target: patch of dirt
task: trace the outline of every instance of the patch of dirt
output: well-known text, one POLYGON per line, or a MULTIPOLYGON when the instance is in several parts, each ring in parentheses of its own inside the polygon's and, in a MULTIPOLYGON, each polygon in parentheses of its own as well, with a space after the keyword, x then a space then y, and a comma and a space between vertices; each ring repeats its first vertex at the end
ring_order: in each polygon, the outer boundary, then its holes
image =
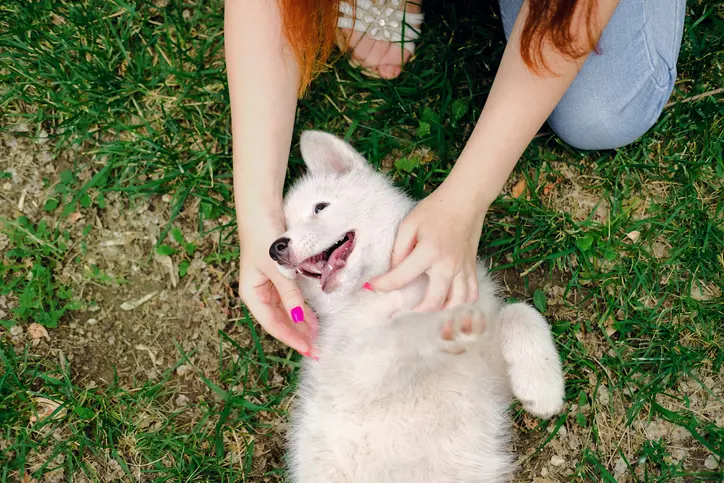
MULTIPOLYGON (((190 206, 177 223, 187 239, 197 244, 196 255, 189 260, 188 274, 180 280, 177 267, 168 256, 149 256, 169 215, 169 204, 161 196, 134 203, 112 192, 106 195, 106 209, 84 208, 66 218, 58 217, 61 208, 49 214, 42 209, 58 181, 58 173, 69 165, 70 152, 55 158, 47 144, 21 136, 3 134, 1 140, 4 151, 3 168, 13 174, 11 179, 5 181, 0 209, 0 217, 12 219, 21 214, 36 222, 42 220, 68 231, 73 244, 56 276, 57 280, 73 287, 74 292, 87 306, 66 318, 57 329, 50 331, 50 341, 43 340, 35 347, 38 352, 62 353, 70 363, 76 382, 89 386, 111 384, 115 370, 121 385, 130 385, 134 379, 154 379, 181 357, 173 342, 177 340, 184 351, 195 352, 188 362, 207 375, 212 374, 218 363, 214 345, 218 343, 218 330, 226 327, 232 317, 229 307, 236 306, 231 288, 235 275, 233 266, 224 274, 203 262, 201 254, 211 252, 218 241, 211 236, 201 237, 193 221, 196 207, 190 206), (124 304, 148 297, 146 302, 130 310, 124 304), (93 227, 85 237, 82 232, 88 227, 93 227)), ((250 342, 248 335, 239 333, 241 344, 250 342)), ((91 174, 87 172, 80 174, 81 182, 87 181, 91 174)), ((213 222, 208 222, 204 229, 214 229, 213 222)))
MULTIPOLYGON (((203 399, 208 402, 221 400, 200 377, 219 383, 219 330, 223 330, 243 349, 254 351, 250 332, 241 321, 243 317, 235 287, 237 283, 237 264, 232 262, 223 270, 204 261, 204 256, 218 252, 223 231, 219 229, 229 223, 230 219, 207 220, 199 227, 199 200, 188 201, 174 224, 183 233, 184 241, 195 245, 194 255, 179 255, 185 248, 170 236, 164 242, 177 251, 172 257, 155 253, 154 248, 171 211, 169 196, 155 196, 138 201, 118 193, 107 193, 103 210, 95 204, 64 217, 60 216, 63 206, 51 212, 42 209, 52 196, 62 170, 73 166, 72 159, 82 154, 70 150, 56 156, 44 137, 34 139, 27 136, 27 128, 20 126, 15 133, 0 133, 0 171, 11 172, 12 179, 0 180, 0 218, 15 219, 22 214, 35 223, 45 220, 49 226, 67 230, 72 244, 55 275, 56 280, 70 287, 84 307, 65 316, 56 329, 48 329, 48 337, 34 337, 27 325, 18 325, 7 331, 0 326, 0 337, 7 337, 20 353, 30 342, 34 354, 58 360, 69 368, 73 382, 85 388, 107 387, 114 383, 126 389, 137 387, 140 382, 157 380, 168 370, 172 375, 167 387, 173 390, 169 400, 160 403, 178 409, 203 399), (179 276, 179 262, 187 261, 184 277, 179 276)), ((224 436, 229 458, 238 460, 235 465, 244 464, 246 445, 251 437, 255 443, 254 475, 267 473, 269 465, 281 465, 283 435, 276 429, 284 426, 280 418, 275 415, 265 422, 271 428, 264 433, 224 436)), ((97 456, 90 463, 102 481, 111 481, 121 474, 116 460, 97 456)), ((268 336, 261 336, 264 354, 286 357, 290 350, 268 336)), ((178 422, 197 420, 201 412, 191 405, 178 422)), ((49 455, 32 453, 29 461, 47 461, 49 455)), ((79 173, 79 185, 89 180, 93 173, 86 171, 79 173)), ((269 375, 271 382, 286 380, 272 368, 269 375)), ((238 357, 236 349, 225 350, 225 359, 238 357)), ((11 308, 18 301, 2 300, 1 305, 11 308)))

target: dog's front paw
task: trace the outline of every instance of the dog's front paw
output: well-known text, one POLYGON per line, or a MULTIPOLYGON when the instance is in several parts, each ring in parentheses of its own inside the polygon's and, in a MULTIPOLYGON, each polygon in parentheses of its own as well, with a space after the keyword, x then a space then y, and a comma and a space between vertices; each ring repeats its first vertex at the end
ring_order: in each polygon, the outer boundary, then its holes
POLYGON ((463 305, 447 310, 440 313, 444 320, 441 331, 442 345, 441 350, 448 353, 459 354, 466 352, 472 345, 478 342, 485 330, 485 325, 484 314, 475 305, 463 305))

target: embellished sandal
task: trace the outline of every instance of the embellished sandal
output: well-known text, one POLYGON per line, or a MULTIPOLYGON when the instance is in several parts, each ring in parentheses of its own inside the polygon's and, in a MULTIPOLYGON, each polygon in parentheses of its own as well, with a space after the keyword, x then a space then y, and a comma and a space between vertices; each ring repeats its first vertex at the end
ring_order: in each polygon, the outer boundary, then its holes
MULTIPOLYGON (((411 55, 408 62, 414 60, 415 42, 419 36, 424 16, 420 13, 410 13, 405 11, 405 5, 409 0, 357 0, 354 8, 347 1, 341 1, 339 6, 340 14, 337 25, 341 29, 350 29, 362 32, 374 40, 387 41, 401 44, 403 49, 408 50, 411 55)), ((337 36, 337 46, 343 51, 349 49, 348 40, 339 30, 337 36)), ((368 77, 381 78, 378 73, 368 68, 363 68, 362 73, 368 77)), ((349 63, 354 67, 359 67, 362 63, 350 57, 349 63)))

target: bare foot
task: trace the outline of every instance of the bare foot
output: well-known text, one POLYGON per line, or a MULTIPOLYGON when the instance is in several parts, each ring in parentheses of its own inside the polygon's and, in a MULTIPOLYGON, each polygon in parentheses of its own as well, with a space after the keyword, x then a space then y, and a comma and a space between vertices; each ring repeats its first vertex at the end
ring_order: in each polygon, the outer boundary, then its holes
MULTIPOLYGON (((402 68, 412 55, 408 49, 403 48, 401 43, 384 40, 375 40, 369 36, 375 34, 373 26, 366 32, 345 28, 339 29, 347 45, 351 50, 351 56, 354 62, 385 79, 393 79, 400 75, 402 68)), ((421 14, 421 0, 403 0, 405 13, 421 14)), ((401 9, 401 5, 395 7, 391 0, 386 0, 381 7, 379 2, 372 2, 373 7, 401 9)), ((419 30, 420 26, 408 21, 409 25, 404 28, 419 30)), ((361 3, 357 1, 358 9, 361 3)))

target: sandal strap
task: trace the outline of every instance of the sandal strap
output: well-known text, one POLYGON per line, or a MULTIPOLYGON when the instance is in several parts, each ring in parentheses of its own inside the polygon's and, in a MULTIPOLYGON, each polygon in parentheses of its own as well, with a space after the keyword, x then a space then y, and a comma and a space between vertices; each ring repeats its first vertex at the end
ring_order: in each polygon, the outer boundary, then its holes
POLYGON ((365 33, 374 40, 384 40, 403 44, 403 48, 414 54, 415 46, 414 42, 419 37, 424 15, 420 13, 409 13, 404 10, 404 0, 357 0, 355 9, 347 1, 341 1, 339 8, 341 14, 338 20, 338 28, 353 29, 365 33))

